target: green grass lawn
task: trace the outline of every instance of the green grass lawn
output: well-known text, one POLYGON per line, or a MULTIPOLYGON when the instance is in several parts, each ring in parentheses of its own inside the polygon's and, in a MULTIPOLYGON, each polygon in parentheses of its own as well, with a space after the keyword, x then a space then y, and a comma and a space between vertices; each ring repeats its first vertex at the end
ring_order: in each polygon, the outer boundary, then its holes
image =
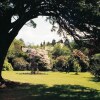
POLYGON ((52 100, 76 100, 100 100, 100 82, 97 82, 95 81, 93 76, 89 73, 79 73, 79 75, 75 75, 75 73, 70 72, 72 73, 67 74, 64 72, 41 72, 41 74, 31 75, 29 71, 7 71, 9 72, 4 71, 3 73, 3 77, 8 80, 15 82, 13 83, 11 82, 8 88, 2 89, 0 91, 0 100, 52 100))

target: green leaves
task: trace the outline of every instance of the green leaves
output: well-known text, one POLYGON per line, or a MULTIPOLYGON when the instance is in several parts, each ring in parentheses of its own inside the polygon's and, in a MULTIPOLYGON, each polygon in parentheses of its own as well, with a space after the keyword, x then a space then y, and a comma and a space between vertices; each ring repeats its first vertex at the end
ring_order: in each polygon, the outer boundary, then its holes
POLYGON ((62 44, 58 43, 60 44, 57 44, 55 45, 53 50, 52 53, 53 56, 56 57, 63 55, 66 56, 66 55, 70 55, 70 49, 62 44))

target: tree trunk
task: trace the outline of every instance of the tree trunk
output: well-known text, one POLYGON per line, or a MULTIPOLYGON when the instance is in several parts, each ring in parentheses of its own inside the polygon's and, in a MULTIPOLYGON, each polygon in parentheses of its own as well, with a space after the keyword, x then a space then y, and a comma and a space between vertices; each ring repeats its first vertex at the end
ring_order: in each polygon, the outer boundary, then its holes
MULTIPOLYGON (((2 73, 3 65, 7 52, 7 49, 3 50, 5 49, 1 49, 3 48, 0 46, 0 82, 3 83, 4 83, 4 81, 2 77, 2 73)), ((1 42, 0 44, 1 45, 1 42)))
POLYGON ((7 32, 8 31, 5 31, 5 30, 1 32, 1 29, 0 32, 0 82, 3 83, 4 83, 4 81, 2 77, 2 73, 3 65, 5 58, 7 54, 7 52, 9 48, 9 47, 12 42, 11 39, 9 42, 9 36, 7 32), (4 31, 4 34, 1 33, 3 33, 4 31))
POLYGON ((0 57, 0 83, 3 83, 4 81, 2 77, 2 71, 3 65, 3 61, 1 61, 2 59, 0 57))
POLYGON ((10 23, 11 18, 6 17, 4 18, 0 18, 0 81, 1 83, 4 82, 2 77, 2 73, 3 65, 5 58, 7 54, 7 52, 12 42, 16 36, 17 36, 18 32, 25 23, 27 21, 23 20, 25 21, 20 21, 19 19, 19 22, 11 28, 12 27, 9 27, 13 25, 10 23), (7 21, 5 21, 6 18, 7 21))
POLYGON ((5 58, 7 54, 7 52, 9 48, 9 47, 16 36, 17 36, 18 32, 27 21, 33 18, 34 18, 38 17, 35 15, 34 17, 33 14, 27 13, 22 17, 21 17, 13 23, 11 23, 11 19, 12 17, 9 13, 9 11, 6 15, 2 16, 0 16, 0 81, 1 83, 4 82, 2 77, 2 73, 3 65, 5 58))

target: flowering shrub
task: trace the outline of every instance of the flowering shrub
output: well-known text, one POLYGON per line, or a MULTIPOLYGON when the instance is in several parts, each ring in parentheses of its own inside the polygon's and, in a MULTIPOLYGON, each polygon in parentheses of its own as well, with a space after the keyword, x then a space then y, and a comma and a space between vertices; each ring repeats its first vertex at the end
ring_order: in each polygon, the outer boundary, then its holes
POLYGON ((75 57, 79 57, 80 59, 81 60, 88 65, 88 62, 89 58, 79 50, 75 49, 74 51, 73 49, 73 56, 75 57))
POLYGON ((31 65, 34 67, 37 63, 38 66, 39 71, 40 70, 44 70, 51 69, 50 64, 50 59, 48 55, 48 52, 45 50, 41 49, 37 49, 33 51, 32 51, 29 55, 31 59, 31 65))
POLYGON ((78 57, 82 62, 83 60, 83 64, 84 63, 88 66, 89 66, 89 62, 88 64, 89 58, 79 50, 75 49, 74 51, 73 49, 73 55, 74 57, 78 57))

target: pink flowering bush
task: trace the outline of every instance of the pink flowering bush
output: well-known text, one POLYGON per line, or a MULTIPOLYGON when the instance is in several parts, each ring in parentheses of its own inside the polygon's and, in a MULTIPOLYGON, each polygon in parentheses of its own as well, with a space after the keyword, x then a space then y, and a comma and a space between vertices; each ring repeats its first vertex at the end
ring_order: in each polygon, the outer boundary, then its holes
POLYGON ((89 62, 89 58, 79 50, 75 49, 74 51, 73 49, 73 56, 76 57, 80 58, 81 62, 82 61, 87 65, 89 65, 88 60, 89 62))
POLYGON ((85 55, 82 51, 75 49, 74 49, 72 54, 73 56, 73 61, 74 67, 74 71, 76 71, 76 68, 79 72, 80 68, 82 72, 86 72, 88 70, 89 64, 89 60, 88 56, 85 55), (76 59, 76 60, 75 61, 75 59, 76 59))
POLYGON ((48 55, 48 52, 46 50, 40 49, 35 49, 37 50, 34 49, 29 55, 31 59, 31 63, 32 67, 36 66, 37 64, 38 69, 41 70, 50 70, 51 68, 50 63, 50 59, 48 55))

